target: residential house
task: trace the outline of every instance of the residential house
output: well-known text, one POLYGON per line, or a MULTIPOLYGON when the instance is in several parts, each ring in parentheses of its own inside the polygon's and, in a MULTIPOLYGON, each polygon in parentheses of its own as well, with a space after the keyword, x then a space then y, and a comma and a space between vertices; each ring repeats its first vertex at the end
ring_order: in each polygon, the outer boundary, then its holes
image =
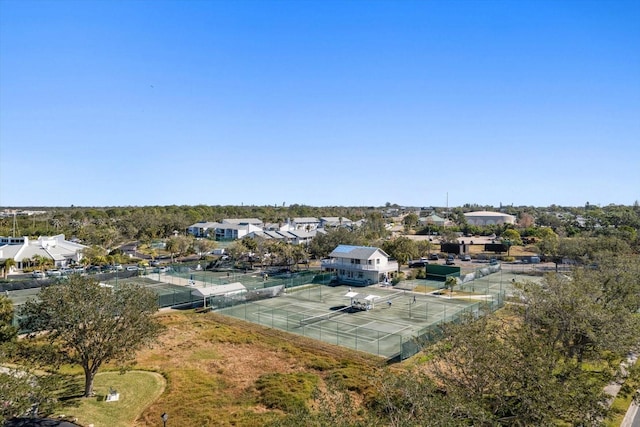
POLYGON ((390 260, 388 255, 381 249, 373 247, 344 245, 339 245, 329 254, 329 258, 321 261, 321 268, 325 271, 330 271, 334 273, 339 283, 348 284, 356 286, 365 286, 389 280, 394 273, 398 270, 398 262, 390 260))

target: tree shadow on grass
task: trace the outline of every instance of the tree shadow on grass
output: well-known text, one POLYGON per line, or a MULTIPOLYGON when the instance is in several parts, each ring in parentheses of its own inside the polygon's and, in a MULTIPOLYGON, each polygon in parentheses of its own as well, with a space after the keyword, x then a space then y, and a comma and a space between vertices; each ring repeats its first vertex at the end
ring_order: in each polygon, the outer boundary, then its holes
POLYGON ((61 379, 60 387, 58 391, 58 400, 66 406, 77 407, 82 399, 84 398, 84 381, 82 377, 70 375, 64 375, 61 379))

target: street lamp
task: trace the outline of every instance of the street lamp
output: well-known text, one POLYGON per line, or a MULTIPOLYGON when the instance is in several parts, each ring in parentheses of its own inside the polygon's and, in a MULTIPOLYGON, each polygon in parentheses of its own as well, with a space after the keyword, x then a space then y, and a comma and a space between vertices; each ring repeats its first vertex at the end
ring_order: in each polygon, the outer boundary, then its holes
POLYGON ((168 419, 168 415, 167 413, 163 413, 161 416, 161 418, 163 422, 163 426, 166 427, 166 423, 168 419))

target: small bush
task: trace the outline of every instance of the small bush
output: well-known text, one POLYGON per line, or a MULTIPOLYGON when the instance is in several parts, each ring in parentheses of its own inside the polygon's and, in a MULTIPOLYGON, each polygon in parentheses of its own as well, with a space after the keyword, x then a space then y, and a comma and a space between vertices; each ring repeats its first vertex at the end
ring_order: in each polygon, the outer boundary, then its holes
POLYGON ((311 369, 318 371, 327 371, 335 367, 335 363, 326 358, 320 357, 313 357, 312 359, 306 362, 306 366, 311 369))
POLYGON ((307 403, 312 397, 313 393, 317 386, 318 382, 318 376, 306 373, 296 373, 288 374, 274 373, 264 375, 259 378, 256 383, 256 388, 260 393, 260 400, 267 408, 274 409, 279 409, 287 412, 304 411, 307 407, 307 403))

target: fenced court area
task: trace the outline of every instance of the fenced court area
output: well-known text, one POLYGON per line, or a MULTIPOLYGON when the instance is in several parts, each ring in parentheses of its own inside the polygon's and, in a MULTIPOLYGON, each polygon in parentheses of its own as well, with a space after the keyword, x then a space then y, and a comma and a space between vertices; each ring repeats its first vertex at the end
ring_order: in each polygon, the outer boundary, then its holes
POLYGON ((219 313, 298 334, 322 341, 363 351, 391 359, 404 359, 418 352, 420 339, 431 340, 439 334, 439 325, 457 319, 464 313, 478 312, 486 303, 493 310, 503 303, 495 299, 449 298, 445 295, 421 294, 399 289, 373 286, 351 290, 362 295, 374 295, 380 297, 374 300, 370 310, 355 310, 350 308, 351 299, 344 296, 350 291, 348 286, 315 285, 289 291, 281 297, 234 305, 218 309, 219 313))
MULTIPOLYGON (((541 277, 524 275, 518 271, 503 271, 499 266, 489 269, 485 267, 464 271, 453 293, 445 289, 442 280, 419 279, 402 281, 395 286, 375 285, 366 287, 332 286, 330 274, 317 271, 304 271, 270 277, 252 272, 248 274, 186 270, 181 271, 177 269, 166 273, 153 273, 123 278, 116 276, 102 282, 117 286, 118 282, 132 282, 152 289, 158 296, 158 307, 195 307, 203 304, 219 313, 326 342, 374 354, 390 360, 403 360, 417 353, 422 344, 440 338, 443 323, 456 321, 466 314, 476 315, 499 308, 511 293, 513 281, 530 280, 538 281, 541 277), (216 290, 230 283, 241 283, 247 290, 232 294, 217 294, 216 290), (210 297, 194 296, 194 289, 207 289, 213 291, 210 297)), ((26 289, 11 292, 13 303, 19 305, 28 298, 36 296, 39 289, 26 289)))

